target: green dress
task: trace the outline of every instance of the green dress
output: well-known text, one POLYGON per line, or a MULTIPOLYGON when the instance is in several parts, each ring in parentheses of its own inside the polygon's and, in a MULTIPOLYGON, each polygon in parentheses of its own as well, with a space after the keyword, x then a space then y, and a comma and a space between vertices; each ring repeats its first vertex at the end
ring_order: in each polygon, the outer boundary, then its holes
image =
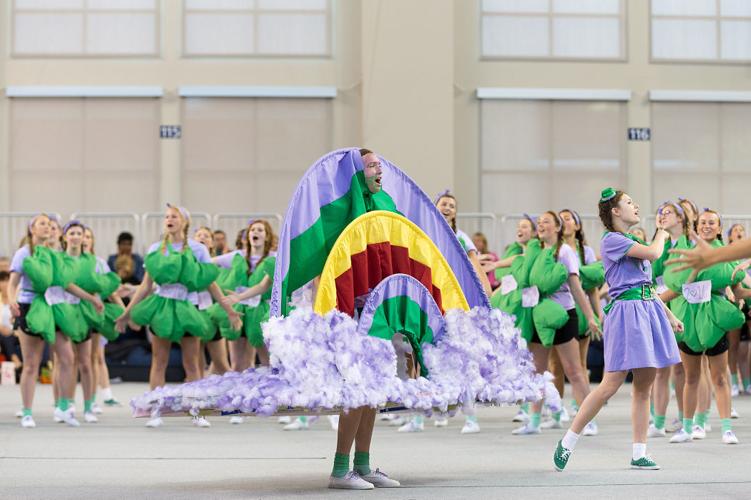
MULTIPOLYGON (((65 252, 52 250, 53 263, 53 273, 52 288, 56 289, 58 293, 62 292, 62 297, 56 294, 63 301, 52 300, 51 307, 57 330, 61 332, 76 343, 84 342, 88 336, 89 328, 81 312, 80 305, 82 301, 65 290, 70 284, 75 282, 79 272, 79 262, 65 252)), ((49 300, 51 290, 49 288, 46 294, 49 300)))
MULTIPOLYGON (((112 295, 117 290, 121 283, 120 277, 115 272, 100 272, 96 256, 89 253, 84 253, 77 259, 78 263, 77 275, 75 280, 76 284, 87 292, 105 299, 112 295)), ((119 335, 115 328, 115 321, 123 312, 123 307, 115 303, 105 302, 103 313, 97 313, 93 305, 86 301, 81 301, 79 307, 84 320, 91 331, 100 333, 111 342, 119 335)))
POLYGON ((154 281, 161 288, 131 309, 131 318, 134 323, 148 326, 157 337, 178 343, 186 333, 204 340, 210 340, 214 333, 206 319, 188 299, 188 293, 204 290, 216 280, 219 270, 214 264, 198 262, 187 241, 181 252, 176 251, 171 243, 161 245, 154 251, 148 254, 145 259, 145 267, 154 281))
MULTIPOLYGON (((222 336, 229 340, 238 340, 244 332, 249 343, 256 348, 264 345, 262 328, 261 324, 268 321, 272 286, 267 291, 259 297, 251 299, 246 303, 234 304, 233 309, 239 313, 243 319, 243 330, 235 330, 231 328, 226 312, 219 304, 215 304, 209 308, 209 314, 214 323, 219 327, 222 336)), ((222 290, 240 292, 245 289, 257 285, 266 277, 273 281, 276 258, 272 255, 267 256, 258 263, 253 271, 249 273, 249 264, 244 254, 238 253, 233 258, 232 265, 222 277, 218 284, 222 290)))
POLYGON ((55 322, 52 309, 45 299, 45 291, 52 286, 54 261, 51 250, 44 246, 35 246, 32 254, 24 259, 22 265, 24 274, 30 279, 32 290, 36 295, 30 305, 26 318, 27 325, 31 331, 41 336, 46 342, 53 344, 55 340, 55 322))
MULTIPOLYGON (((520 255, 524 254, 524 247, 520 244, 518 242, 514 242, 506 247, 505 251, 503 255, 500 259, 503 260, 511 257, 516 255, 520 255)), ((496 268, 495 273, 496 280, 500 283, 505 276, 512 274, 511 267, 507 267, 503 268, 496 268)))

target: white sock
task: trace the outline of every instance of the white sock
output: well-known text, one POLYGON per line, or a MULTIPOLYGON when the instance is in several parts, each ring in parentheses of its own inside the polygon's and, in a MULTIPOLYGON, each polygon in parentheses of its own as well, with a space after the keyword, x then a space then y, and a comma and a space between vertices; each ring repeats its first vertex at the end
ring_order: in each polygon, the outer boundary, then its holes
POLYGON ((633 460, 637 460, 646 456, 646 443, 633 443, 633 447, 632 456, 633 460))
POLYGON ((105 401, 113 399, 113 397, 111 387, 107 387, 100 390, 99 392, 102 397, 105 401))
POLYGON ((573 451, 576 445, 580 435, 570 430, 569 429, 564 436, 561 442, 562 446, 567 449, 573 451))

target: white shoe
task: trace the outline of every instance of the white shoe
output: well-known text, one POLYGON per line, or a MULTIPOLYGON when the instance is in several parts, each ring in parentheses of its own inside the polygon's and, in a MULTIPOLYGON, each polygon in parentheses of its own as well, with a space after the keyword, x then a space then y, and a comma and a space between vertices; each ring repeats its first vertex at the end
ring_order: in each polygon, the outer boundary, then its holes
POLYGON ((56 423, 63 423, 63 421, 61 417, 57 415, 57 408, 55 408, 55 410, 53 413, 53 421, 56 423))
POLYGON ((402 416, 399 416, 399 415, 389 421, 389 426, 395 427, 399 427, 404 425, 408 421, 402 416))
POLYGON ((738 385, 734 384, 732 384, 731 389, 731 398, 735 398, 739 396, 740 392, 738 385))
POLYGON ((281 424, 286 424, 284 425, 291 423, 291 417, 289 416, 281 416, 279 417, 278 418, 278 423, 281 424))
POLYGON ((338 432, 339 420, 339 415, 330 415, 328 418, 331 428, 333 431, 338 432))
POLYGON ((390 478, 384 473, 377 469, 374 471, 371 470, 370 474, 359 476, 364 480, 378 488, 393 488, 401 486, 399 482, 390 478))
POLYGON ((192 420, 193 425, 200 428, 207 428, 211 427, 211 423, 203 416, 195 416, 192 420))
POLYGON ((164 422, 162 418, 160 417, 156 417, 151 419, 144 425, 148 428, 157 428, 162 426, 164 422))
POLYGON ((283 429, 285 431, 309 430, 309 425, 308 421, 304 421, 299 418, 297 418, 289 424, 285 425, 283 429))
POLYGON ((512 431, 512 435, 525 435, 540 434, 541 432, 540 427, 533 427, 528 423, 512 431))
POLYGON ((736 436, 733 432, 732 430, 729 430, 724 432, 722 438, 722 442, 725 444, 738 444, 739 442, 738 438, 736 436))
POLYGON ((379 421, 390 421, 397 417, 396 416, 396 415, 392 413, 379 413, 377 417, 378 422, 379 421))
POLYGON ((96 415, 101 415, 103 412, 102 408, 96 403, 93 403, 92 408, 92 412, 96 415))
POLYGON ((682 443, 689 442, 693 440, 692 434, 688 433, 683 429, 681 428, 670 438, 669 442, 673 444, 678 443, 682 443))
POLYGON ((562 405, 560 417, 560 421, 562 422, 566 422, 570 421, 570 416, 566 408, 562 405))
POLYGON ((513 416, 512 422, 517 422, 524 423, 528 422, 529 418, 528 414, 524 412, 520 409, 514 417, 513 416))
POLYGON ((585 436, 594 436, 598 435, 599 431, 596 422, 592 421, 590 421, 585 427, 582 433, 585 436))
POLYGON ((421 432, 424 430, 424 423, 418 423, 415 419, 411 419, 406 423, 398 428, 398 432, 406 433, 410 433, 421 432))
POLYGON ((98 419, 96 415, 95 416, 93 412, 85 412, 84 415, 84 421, 87 423, 97 423, 98 419))
POLYGON ((666 431, 664 428, 660 429, 656 428, 654 425, 650 425, 648 431, 647 435, 649 438, 666 437, 666 431))
POLYGON ((448 423, 448 419, 446 418, 436 418, 434 421, 434 426, 437 427, 447 427, 448 423))
POLYGON ((680 431, 683 427, 682 421, 678 418, 674 418, 670 423, 669 425, 666 425, 666 430, 669 432, 674 433, 680 431))
POLYGON ((35 422, 32 416, 28 415, 21 418, 21 427, 24 428, 35 428, 36 426, 35 422))
POLYGON ((330 476, 328 488, 332 489, 366 490, 374 489, 374 485, 371 483, 362 479, 355 471, 350 471, 343 477, 339 478, 332 476, 330 476))
POLYGON ((464 425, 460 432, 462 434, 472 434, 480 432, 480 427, 477 421, 471 420, 466 420, 464 425))
POLYGON ((735 408, 733 407, 731 407, 731 411, 730 416, 732 419, 736 419, 740 418, 739 414, 735 408))
POLYGON ((698 440, 705 439, 706 435, 706 433, 705 429, 698 425, 694 425, 692 429, 692 438, 698 440))
POLYGON ((541 423, 540 428, 543 429, 560 429, 563 427, 561 423, 553 418, 551 418, 541 423))
POLYGON ((54 418, 59 418, 61 422, 63 422, 72 427, 80 427, 80 423, 75 417, 74 411, 72 407, 64 411, 58 408, 55 408, 54 413, 54 418))
POLYGON ((244 422, 244 418, 242 416, 236 415, 235 416, 231 416, 229 422, 232 425, 239 425, 243 423, 244 422))
POLYGON ((23 409, 19 409, 15 414, 15 417, 21 419, 19 418, 23 418, 23 409))

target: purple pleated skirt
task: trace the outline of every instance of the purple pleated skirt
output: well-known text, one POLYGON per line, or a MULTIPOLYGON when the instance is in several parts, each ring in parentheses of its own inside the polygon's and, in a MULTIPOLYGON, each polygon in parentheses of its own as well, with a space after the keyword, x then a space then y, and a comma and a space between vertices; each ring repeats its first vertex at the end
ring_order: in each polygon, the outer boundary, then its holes
POLYGON ((616 302, 605 318, 603 332, 604 354, 604 370, 610 372, 650 367, 663 368, 676 364, 681 361, 674 333, 662 305, 659 300, 624 300, 616 302))

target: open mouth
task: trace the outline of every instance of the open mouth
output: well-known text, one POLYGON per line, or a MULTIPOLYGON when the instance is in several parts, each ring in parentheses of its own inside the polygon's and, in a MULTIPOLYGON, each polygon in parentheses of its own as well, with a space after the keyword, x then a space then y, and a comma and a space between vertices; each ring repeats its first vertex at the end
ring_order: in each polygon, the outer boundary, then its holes
POLYGON ((376 176, 374 180, 375 184, 380 186, 382 181, 381 176, 376 176))

